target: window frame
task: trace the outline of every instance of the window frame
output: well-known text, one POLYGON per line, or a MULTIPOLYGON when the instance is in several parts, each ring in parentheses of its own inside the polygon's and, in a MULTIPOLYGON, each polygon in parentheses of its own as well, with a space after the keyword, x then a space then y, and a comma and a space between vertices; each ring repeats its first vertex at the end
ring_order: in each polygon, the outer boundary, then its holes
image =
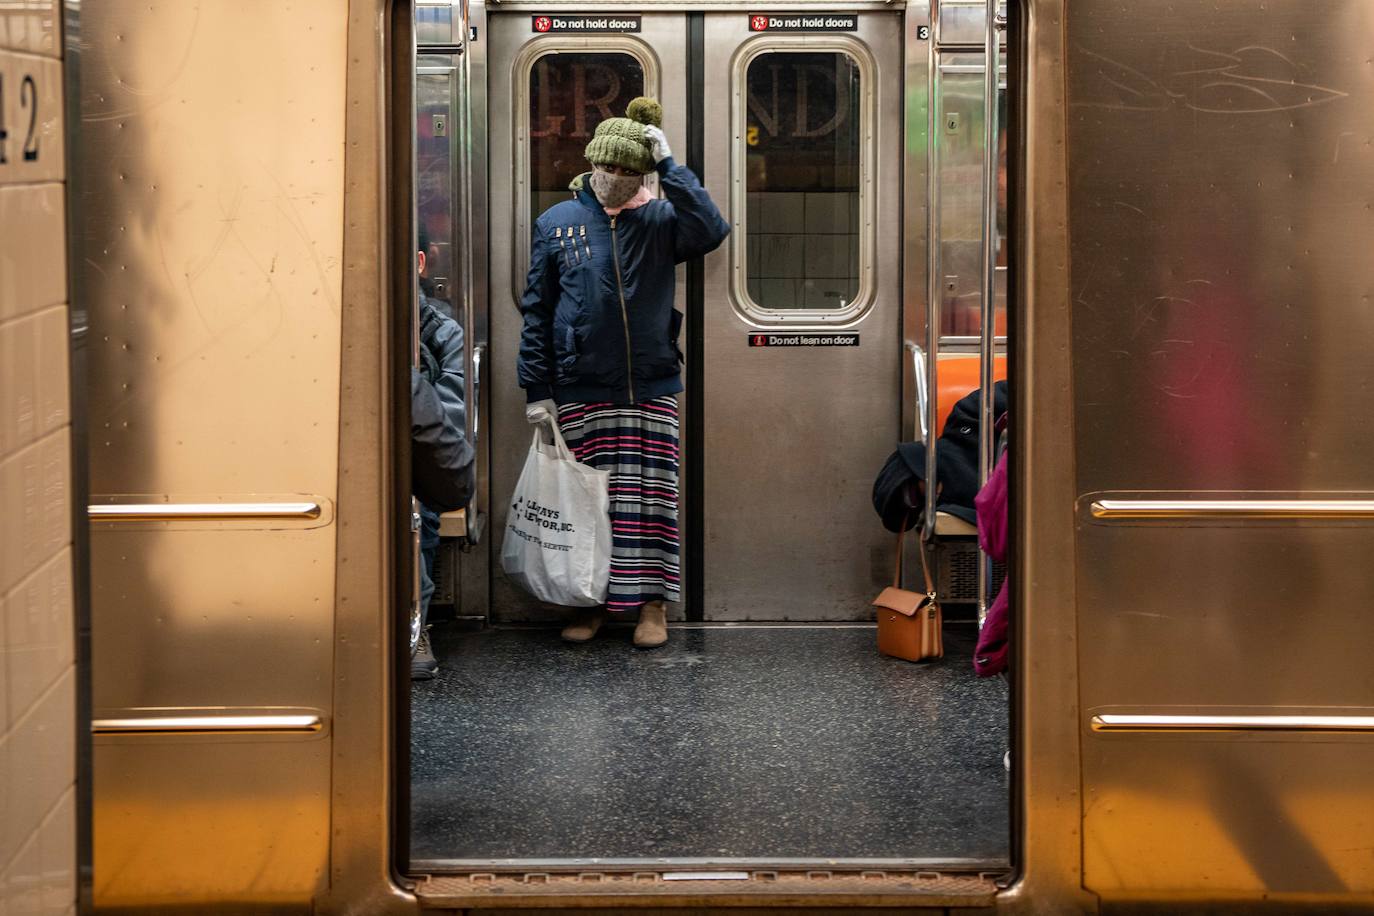
POLYGON ((808 327, 843 328, 855 326, 865 318, 876 303, 875 255, 878 200, 872 187, 876 173, 876 112, 879 87, 876 62, 866 44, 857 38, 838 35, 762 35, 741 45, 734 58, 731 75, 731 122, 734 127, 730 155, 731 178, 730 195, 731 236, 730 251, 730 300, 737 315, 745 324, 758 329, 808 327), (770 309, 754 301, 748 292, 747 149, 745 142, 748 123, 747 116, 748 67, 757 59, 769 53, 815 53, 820 52, 842 53, 859 69, 860 91, 856 109, 859 119, 859 285, 854 297, 844 308, 820 310, 808 308, 770 309))
POLYGON ((525 112, 521 117, 512 118, 514 157, 514 170, 512 190, 513 221, 512 289, 515 303, 523 297, 529 267, 533 219, 530 215, 531 188, 529 170, 531 161, 528 131, 531 110, 530 87, 533 66, 543 57, 567 53, 604 54, 623 53, 633 58, 640 66, 644 78, 643 95, 659 98, 661 67, 657 55, 646 42, 630 35, 603 35, 596 38, 554 35, 534 38, 517 54, 512 64, 514 76, 512 112, 525 112))

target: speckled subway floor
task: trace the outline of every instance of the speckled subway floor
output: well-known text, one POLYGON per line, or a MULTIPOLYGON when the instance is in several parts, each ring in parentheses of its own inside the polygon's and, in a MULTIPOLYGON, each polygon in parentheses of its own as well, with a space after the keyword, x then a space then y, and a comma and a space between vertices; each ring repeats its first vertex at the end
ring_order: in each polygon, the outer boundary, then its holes
POLYGON ((607 628, 590 645, 566 646, 553 629, 491 629, 473 633, 438 625, 432 635, 442 671, 412 689, 412 857, 417 860, 566 858, 905 858, 1002 861, 1007 857, 1008 785, 1003 765, 1007 726, 1007 689, 1001 679, 979 680, 971 670, 972 628, 946 626, 946 658, 918 665, 878 656, 872 628, 674 628, 668 646, 648 651, 632 649, 629 628, 607 628))

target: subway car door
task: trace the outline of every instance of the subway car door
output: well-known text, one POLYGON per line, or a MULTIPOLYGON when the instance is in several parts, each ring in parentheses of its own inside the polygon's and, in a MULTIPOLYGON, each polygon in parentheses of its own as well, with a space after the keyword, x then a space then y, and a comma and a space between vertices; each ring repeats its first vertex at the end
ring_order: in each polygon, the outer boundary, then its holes
POLYGON ((820 5, 804 14, 708 13, 704 26, 704 168, 707 187, 731 223, 731 238, 706 260, 697 381, 701 412, 702 610, 706 620, 871 620, 871 596, 891 572, 894 546, 872 513, 870 491, 874 475, 898 441, 902 375, 900 244, 903 19, 899 12, 828 12, 820 5))
MULTIPOLYGON (((869 494, 873 476, 898 439, 901 392, 900 203, 902 20, 900 13, 810 11, 796 14, 585 12, 561 3, 550 11, 493 12, 489 21, 490 162, 513 165, 491 170, 491 283, 493 368, 492 551, 499 551, 506 506, 529 444, 514 366, 522 322, 516 305, 525 281, 531 225, 540 212, 568 196, 567 182, 586 167, 583 150, 600 119, 621 113, 634 95, 656 95, 665 103, 665 128, 677 160, 693 164, 699 139, 702 178, 732 228, 730 239, 704 259, 703 281, 691 296, 680 267, 676 303, 687 315, 682 524, 687 616, 706 620, 841 621, 869 618, 871 597, 890 573, 894 546, 873 517, 869 494), (700 100, 699 122, 693 124, 688 99, 700 100)), ((494 621, 538 620, 546 614, 497 572, 493 580, 492 617, 494 621)))

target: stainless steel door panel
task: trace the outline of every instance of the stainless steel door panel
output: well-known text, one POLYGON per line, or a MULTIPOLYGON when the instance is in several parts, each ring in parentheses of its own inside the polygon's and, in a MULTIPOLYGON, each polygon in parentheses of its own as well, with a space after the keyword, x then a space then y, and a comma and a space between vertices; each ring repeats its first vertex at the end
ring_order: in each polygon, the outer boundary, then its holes
POLYGON ((1374 527, 1299 526, 1292 523, 1235 523, 1188 526, 1175 523, 1143 527, 1118 527, 1091 523, 1080 526, 1078 572, 1085 685, 1085 706, 1110 705, 1134 708, 1183 707, 1200 712, 1223 706, 1344 707, 1374 709, 1374 688, 1362 651, 1372 649, 1364 628, 1351 626, 1358 609, 1374 607, 1374 578, 1364 572, 1374 551, 1374 527))
POLYGON ((125 905, 140 913, 162 906, 174 911, 249 912, 271 900, 283 912, 308 912, 314 892, 327 884, 330 741, 320 738, 232 740, 217 735, 213 740, 190 738, 96 737, 94 741, 99 763, 93 816, 101 836, 94 875, 95 894, 102 906, 125 905))
POLYGON ((1356 150, 1374 130, 1364 29, 1374 27, 1374 9, 1357 1, 1327 5, 1318 17, 1307 4, 1239 2, 1189 21, 1160 19, 1144 6, 1113 14, 1096 2, 1077 8, 1068 23, 1086 41, 1070 59, 1070 141, 1075 165, 1071 190, 1076 338, 1084 344, 1074 378, 1079 395, 1079 472, 1084 491, 1118 488, 1185 490, 1369 490, 1373 485, 1374 424, 1359 421, 1374 409, 1374 388, 1368 387, 1368 342, 1374 334, 1368 261, 1374 218, 1365 195, 1351 191, 1370 185, 1374 160, 1356 150))
MULTIPOLYGON (((82 141, 74 161, 81 191, 77 259, 88 312, 90 488, 94 502, 170 501, 260 502, 265 494, 296 494, 331 505, 337 500, 347 44, 347 10, 327 0, 244 11, 234 2, 158 7, 119 1, 84 7, 81 79, 82 141)), ((332 718, 337 527, 262 522, 97 524, 91 537, 94 707, 111 716, 134 706, 306 706, 332 718)), ((141 909, 172 900, 188 905, 222 895, 300 907, 324 886, 329 832, 329 740, 204 742, 182 737, 132 737, 96 745, 94 840, 98 905, 141 909)))
POLYGON ((1374 130, 1374 95, 1367 64, 1374 9, 1353 0, 1322 5, 1244 0, 1170 19, 1154 8, 1090 1, 1072 4, 1066 23, 1072 348, 1077 496, 1077 574, 1083 744, 1085 887, 1113 898, 1160 894, 1369 894, 1374 883, 1367 845, 1374 749, 1366 737, 1308 734, 1215 737, 1090 732, 1094 713, 1215 715, 1239 712, 1369 714, 1374 707, 1368 660, 1374 653, 1374 629, 1359 621, 1374 599, 1368 568, 1374 530, 1362 519, 1184 515, 1171 518, 1092 518, 1090 502, 1103 494, 1146 500, 1367 499, 1374 493, 1374 429, 1367 342, 1374 334, 1368 267, 1374 221, 1361 188, 1374 187, 1374 158, 1353 152, 1374 130))
MULTIPOLYGON (((665 109, 664 129, 677 155, 685 154, 686 82, 686 24, 681 14, 643 14, 640 32, 626 35, 538 36, 531 29, 531 13, 493 14, 488 19, 488 86, 490 162, 501 164, 490 171, 490 250, 488 278, 491 307, 490 401, 491 413, 491 521, 489 537, 492 574, 491 614, 498 621, 561 619, 564 610, 544 607, 504 577, 499 560, 509 502, 530 444, 530 429, 524 419, 525 396, 516 379, 516 358, 523 321, 517 303, 527 266, 528 226, 523 241, 517 237, 517 186, 515 170, 526 166, 517 153, 516 130, 525 131, 529 112, 523 105, 512 113, 513 98, 521 75, 516 72, 517 62, 529 60, 529 52, 544 42, 568 50, 601 51, 633 47, 648 63, 645 74, 647 93, 659 97, 665 109)), ((678 304, 684 306, 681 273, 679 269, 678 304)))
POLYGON ((1160 900, 1245 898, 1324 895, 1335 913, 1338 900, 1374 894, 1374 873, 1369 864, 1368 838, 1374 834, 1374 808, 1367 799, 1369 774, 1374 768, 1374 742, 1365 737, 1283 738, 1267 734, 1220 739, 1201 737, 1095 735, 1083 741, 1083 767, 1092 777, 1084 792, 1084 868, 1091 888, 1104 895, 1160 900))
POLYGON ((135 530, 109 522, 92 526, 92 606, 105 612, 96 622, 108 621, 111 608, 127 609, 114 624, 101 627, 93 673, 93 706, 103 714, 146 707, 251 707, 296 706, 330 709, 332 649, 327 623, 332 604, 333 574, 318 558, 330 551, 336 534, 333 528, 269 531, 259 522, 234 530, 135 530), (257 661, 246 670, 244 659, 257 661))
MULTIPOLYGON (((872 60, 874 72, 862 74, 865 102, 872 106, 873 171, 865 176, 864 193, 876 196, 872 237, 873 306, 847 332, 860 334, 860 347, 748 347, 748 334, 761 326, 743 319, 731 275, 736 255, 733 238, 705 259, 704 369, 704 612, 709 620, 871 620, 871 597, 890 579, 894 544, 872 515, 870 494, 873 476, 898 441, 902 363, 900 278, 901 16, 862 13, 855 37, 872 60)), ((736 182, 744 181, 732 163, 738 131, 733 124, 736 62, 742 44, 775 41, 750 35, 744 13, 710 13, 706 21, 706 186, 737 234, 745 230, 746 216, 731 201, 736 182)), ((773 326, 774 331, 796 332, 802 328, 773 326)), ((830 36, 814 36, 822 48, 830 36)))

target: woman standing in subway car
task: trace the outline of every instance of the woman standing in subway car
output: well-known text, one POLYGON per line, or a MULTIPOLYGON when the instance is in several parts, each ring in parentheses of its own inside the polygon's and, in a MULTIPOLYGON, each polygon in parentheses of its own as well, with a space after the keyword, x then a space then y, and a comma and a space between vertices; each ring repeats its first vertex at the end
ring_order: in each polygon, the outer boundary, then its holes
POLYGON ((674 307, 675 265, 714 250, 730 229, 693 172, 674 161, 661 126, 662 107, 653 99, 636 98, 627 106, 627 117, 603 119, 584 152, 593 169, 572 180, 573 199, 551 206, 534 223, 528 284, 521 301, 524 324, 519 353, 518 378, 528 397, 527 418, 532 424, 555 418, 578 461, 609 472, 612 549, 606 607, 581 611, 562 632, 571 643, 591 640, 610 614, 640 613, 633 644, 647 649, 667 642, 665 602, 679 599, 678 454, 677 393, 683 390, 677 341, 683 316, 674 307), (649 170, 656 170, 667 200, 654 198, 642 182, 649 170))

